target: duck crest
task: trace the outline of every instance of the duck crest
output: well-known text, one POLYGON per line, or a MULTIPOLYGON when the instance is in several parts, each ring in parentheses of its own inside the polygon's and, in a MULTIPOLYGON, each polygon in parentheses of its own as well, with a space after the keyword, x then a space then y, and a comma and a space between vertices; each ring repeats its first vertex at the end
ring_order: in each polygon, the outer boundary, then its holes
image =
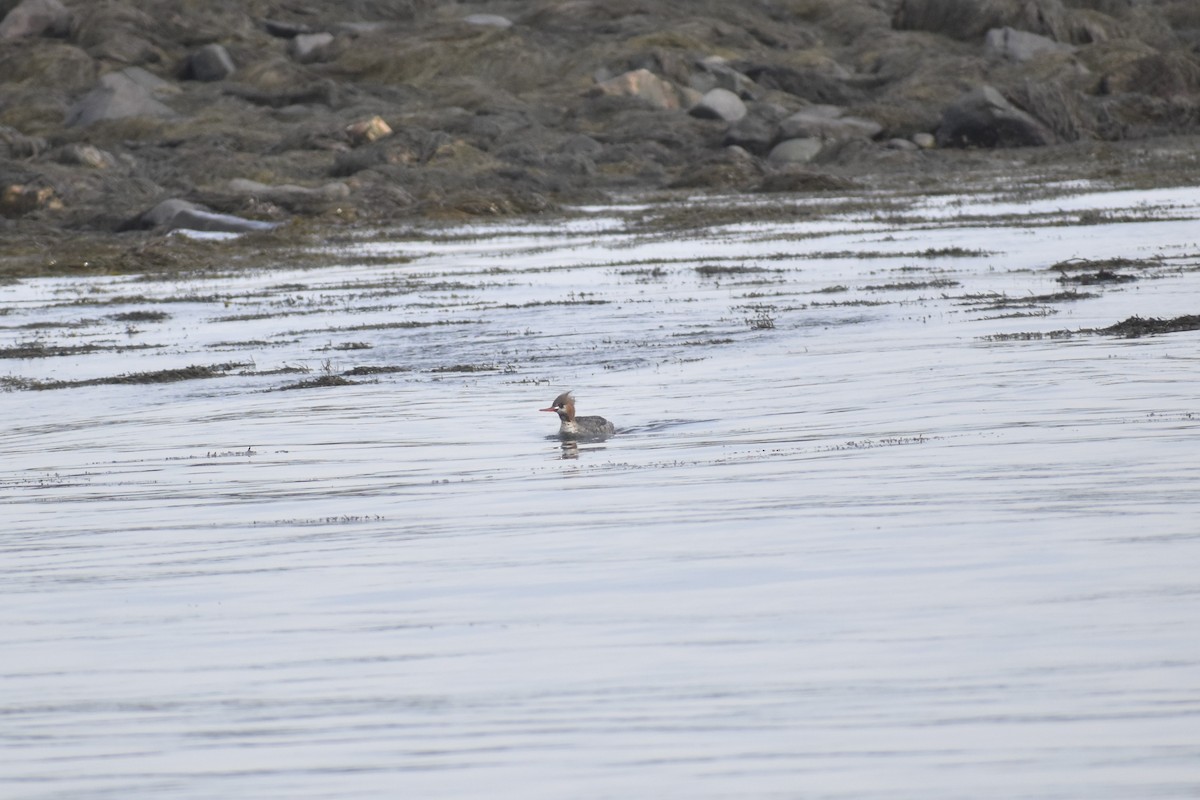
POLYGON ((595 416, 577 417, 575 411, 575 401, 572 391, 568 390, 556 397, 549 408, 540 409, 546 412, 556 412, 560 420, 559 436, 566 439, 587 440, 602 440, 615 433, 614 425, 603 417, 595 416))

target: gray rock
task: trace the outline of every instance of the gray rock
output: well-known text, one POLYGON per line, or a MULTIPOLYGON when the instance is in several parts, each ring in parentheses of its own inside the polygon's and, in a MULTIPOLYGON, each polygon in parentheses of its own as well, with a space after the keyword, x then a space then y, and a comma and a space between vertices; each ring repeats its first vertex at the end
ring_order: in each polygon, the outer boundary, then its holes
POLYGON ((855 138, 872 139, 883 131, 883 127, 874 121, 852 116, 841 116, 841 109, 831 106, 815 106, 792 115, 780 122, 780 135, 785 138, 816 138, 830 140, 839 140, 855 138))
POLYGON ((732 92, 744 100, 752 100, 757 98, 759 94, 758 87, 749 77, 727 65, 723 59, 717 56, 711 56, 696 62, 697 70, 689 77, 691 88, 701 92, 707 92, 715 88, 722 88, 732 92))
POLYGON ((334 35, 325 31, 317 33, 301 33, 292 38, 288 44, 288 52, 294 60, 300 63, 310 63, 320 61, 327 57, 330 47, 334 41, 334 35))
POLYGON ((58 0, 24 0, 6 14, 0 24, 0 41, 31 37, 44 36, 65 37, 69 34, 72 17, 69 10, 58 0))
POLYGON ((1073 46, 1055 41, 1047 37, 1024 31, 1016 30, 1010 27, 989 29, 985 37, 985 50, 989 55, 1013 61, 1022 62, 1031 60, 1042 55, 1056 53, 1072 53, 1076 50, 1073 46))
POLYGON ((787 114, 786 110, 777 105, 768 103, 754 103, 749 106, 747 115, 730 125, 726 131, 722 144, 726 146, 738 146, 758 156, 765 156, 778 138, 779 123, 787 114))
POLYGON ((181 199, 169 199, 161 202, 138 218, 138 227, 156 228, 171 230, 183 229, 210 232, 221 232, 240 233, 272 230, 283 223, 251 220, 231 215, 215 213, 197 204, 181 199))
POLYGON ((768 161, 776 164, 793 163, 806 163, 812 160, 822 150, 823 144, 818 138, 796 138, 783 140, 773 148, 767 157, 768 161))
POLYGON ((470 25, 500 28, 502 29, 511 27, 513 25, 512 21, 505 17, 497 14, 478 13, 469 15, 463 18, 463 22, 470 25))
POLYGON ((945 109, 935 137, 939 147, 1011 147, 1048 145, 1055 142, 1055 136, 1049 128, 1031 115, 1017 108, 991 86, 985 86, 966 93, 945 109))
POLYGON ((350 190, 347 184, 339 181, 329 183, 319 187, 305 187, 288 184, 270 185, 247 179, 232 179, 227 183, 231 193, 256 198, 281 205, 289 205, 304 199, 333 200, 343 199, 350 196, 350 190))
POLYGON ((730 90, 719 88, 714 88, 705 93, 699 102, 690 108, 688 113, 692 116, 699 118, 724 120, 728 122, 734 122, 746 116, 747 108, 739 96, 730 90))
POLYGON ((911 139, 915 145, 922 149, 933 149, 936 145, 936 139, 933 134, 925 132, 919 132, 912 135, 911 139))
POLYGON ((147 91, 151 92, 157 95, 172 94, 177 94, 181 91, 178 86, 157 76, 143 68, 136 66, 132 66, 121 70, 117 73, 108 73, 99 80, 101 84, 105 84, 105 79, 112 75, 119 75, 121 80, 128 80, 147 91))
POLYGON ((188 60, 188 73, 193 79, 207 82, 224 80, 233 74, 236 70, 236 66, 226 49, 219 44, 210 44, 200 48, 191 54, 188 60))
POLYGON ((132 67, 102 76, 97 86, 68 109, 65 120, 66 127, 86 126, 101 121, 134 117, 171 118, 177 116, 176 112, 156 99, 154 95, 174 87, 140 68, 132 67))

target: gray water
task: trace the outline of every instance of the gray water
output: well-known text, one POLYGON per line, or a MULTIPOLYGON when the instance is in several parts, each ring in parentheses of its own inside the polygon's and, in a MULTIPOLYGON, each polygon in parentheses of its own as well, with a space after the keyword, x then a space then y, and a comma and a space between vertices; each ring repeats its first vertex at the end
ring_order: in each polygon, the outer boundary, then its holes
POLYGON ((1200 190, 1075 195, 1021 205, 994 198, 922 200, 884 217, 867 212, 749 224, 672 237, 627 224, 637 208, 589 208, 572 223, 495 224, 429 237, 375 235, 332 245, 337 269, 303 270, 280 265, 185 280, 41 279, 0 287, 0 347, 43 348, 45 356, 1 361, 4 460, 0 469, 0 795, 17 798, 412 797, 465 798, 1200 798, 1200 495, 1197 331, 1127 339, 1083 332, 1135 316, 1164 318, 1200 312, 1200 190), (575 389, 581 414, 607 415, 620 431, 608 442, 564 447, 553 415, 536 413, 564 389, 575 389), (1058 261, 1133 258, 1135 281, 1073 288, 1089 296, 1059 301, 1058 261), (212 364, 221 376, 166 383, 77 383, 212 364), (281 390, 324 375, 355 384, 281 390))

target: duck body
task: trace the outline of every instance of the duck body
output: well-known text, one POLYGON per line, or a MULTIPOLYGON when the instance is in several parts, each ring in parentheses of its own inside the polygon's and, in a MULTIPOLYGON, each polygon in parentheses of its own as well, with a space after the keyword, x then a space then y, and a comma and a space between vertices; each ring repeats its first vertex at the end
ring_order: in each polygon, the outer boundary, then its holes
POLYGON ((558 396, 549 408, 539 409, 545 412, 556 412, 560 420, 559 436, 564 439, 587 440, 603 440, 615 434, 615 428, 612 422, 600 416, 575 416, 575 403, 572 393, 568 391, 558 396))

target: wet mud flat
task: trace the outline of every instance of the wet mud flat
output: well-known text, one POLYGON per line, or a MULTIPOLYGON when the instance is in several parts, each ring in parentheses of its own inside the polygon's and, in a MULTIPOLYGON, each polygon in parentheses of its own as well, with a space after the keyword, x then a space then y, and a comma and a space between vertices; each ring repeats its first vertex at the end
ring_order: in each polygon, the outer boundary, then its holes
POLYGON ((30 795, 366 797, 403 791, 472 798, 501 783, 520 795, 602 797, 682 790, 703 797, 807 791, 829 797, 1005 797, 1186 797, 1196 786, 1200 598, 1191 566, 1199 555, 1200 463, 1196 460, 1200 190, 1119 192, 1066 183, 1036 201, 1007 194, 708 198, 576 208, 563 217, 421 229, 366 230, 257 264, 235 257, 237 243, 170 238, 153 246, 208 253, 194 272, 24 279, 0 287, 0 401, 8 423, 0 487, 5 575, 0 617, 8 684, 0 777, 30 795), (573 388, 580 412, 613 419, 618 434, 603 443, 561 443, 541 407, 573 388))

